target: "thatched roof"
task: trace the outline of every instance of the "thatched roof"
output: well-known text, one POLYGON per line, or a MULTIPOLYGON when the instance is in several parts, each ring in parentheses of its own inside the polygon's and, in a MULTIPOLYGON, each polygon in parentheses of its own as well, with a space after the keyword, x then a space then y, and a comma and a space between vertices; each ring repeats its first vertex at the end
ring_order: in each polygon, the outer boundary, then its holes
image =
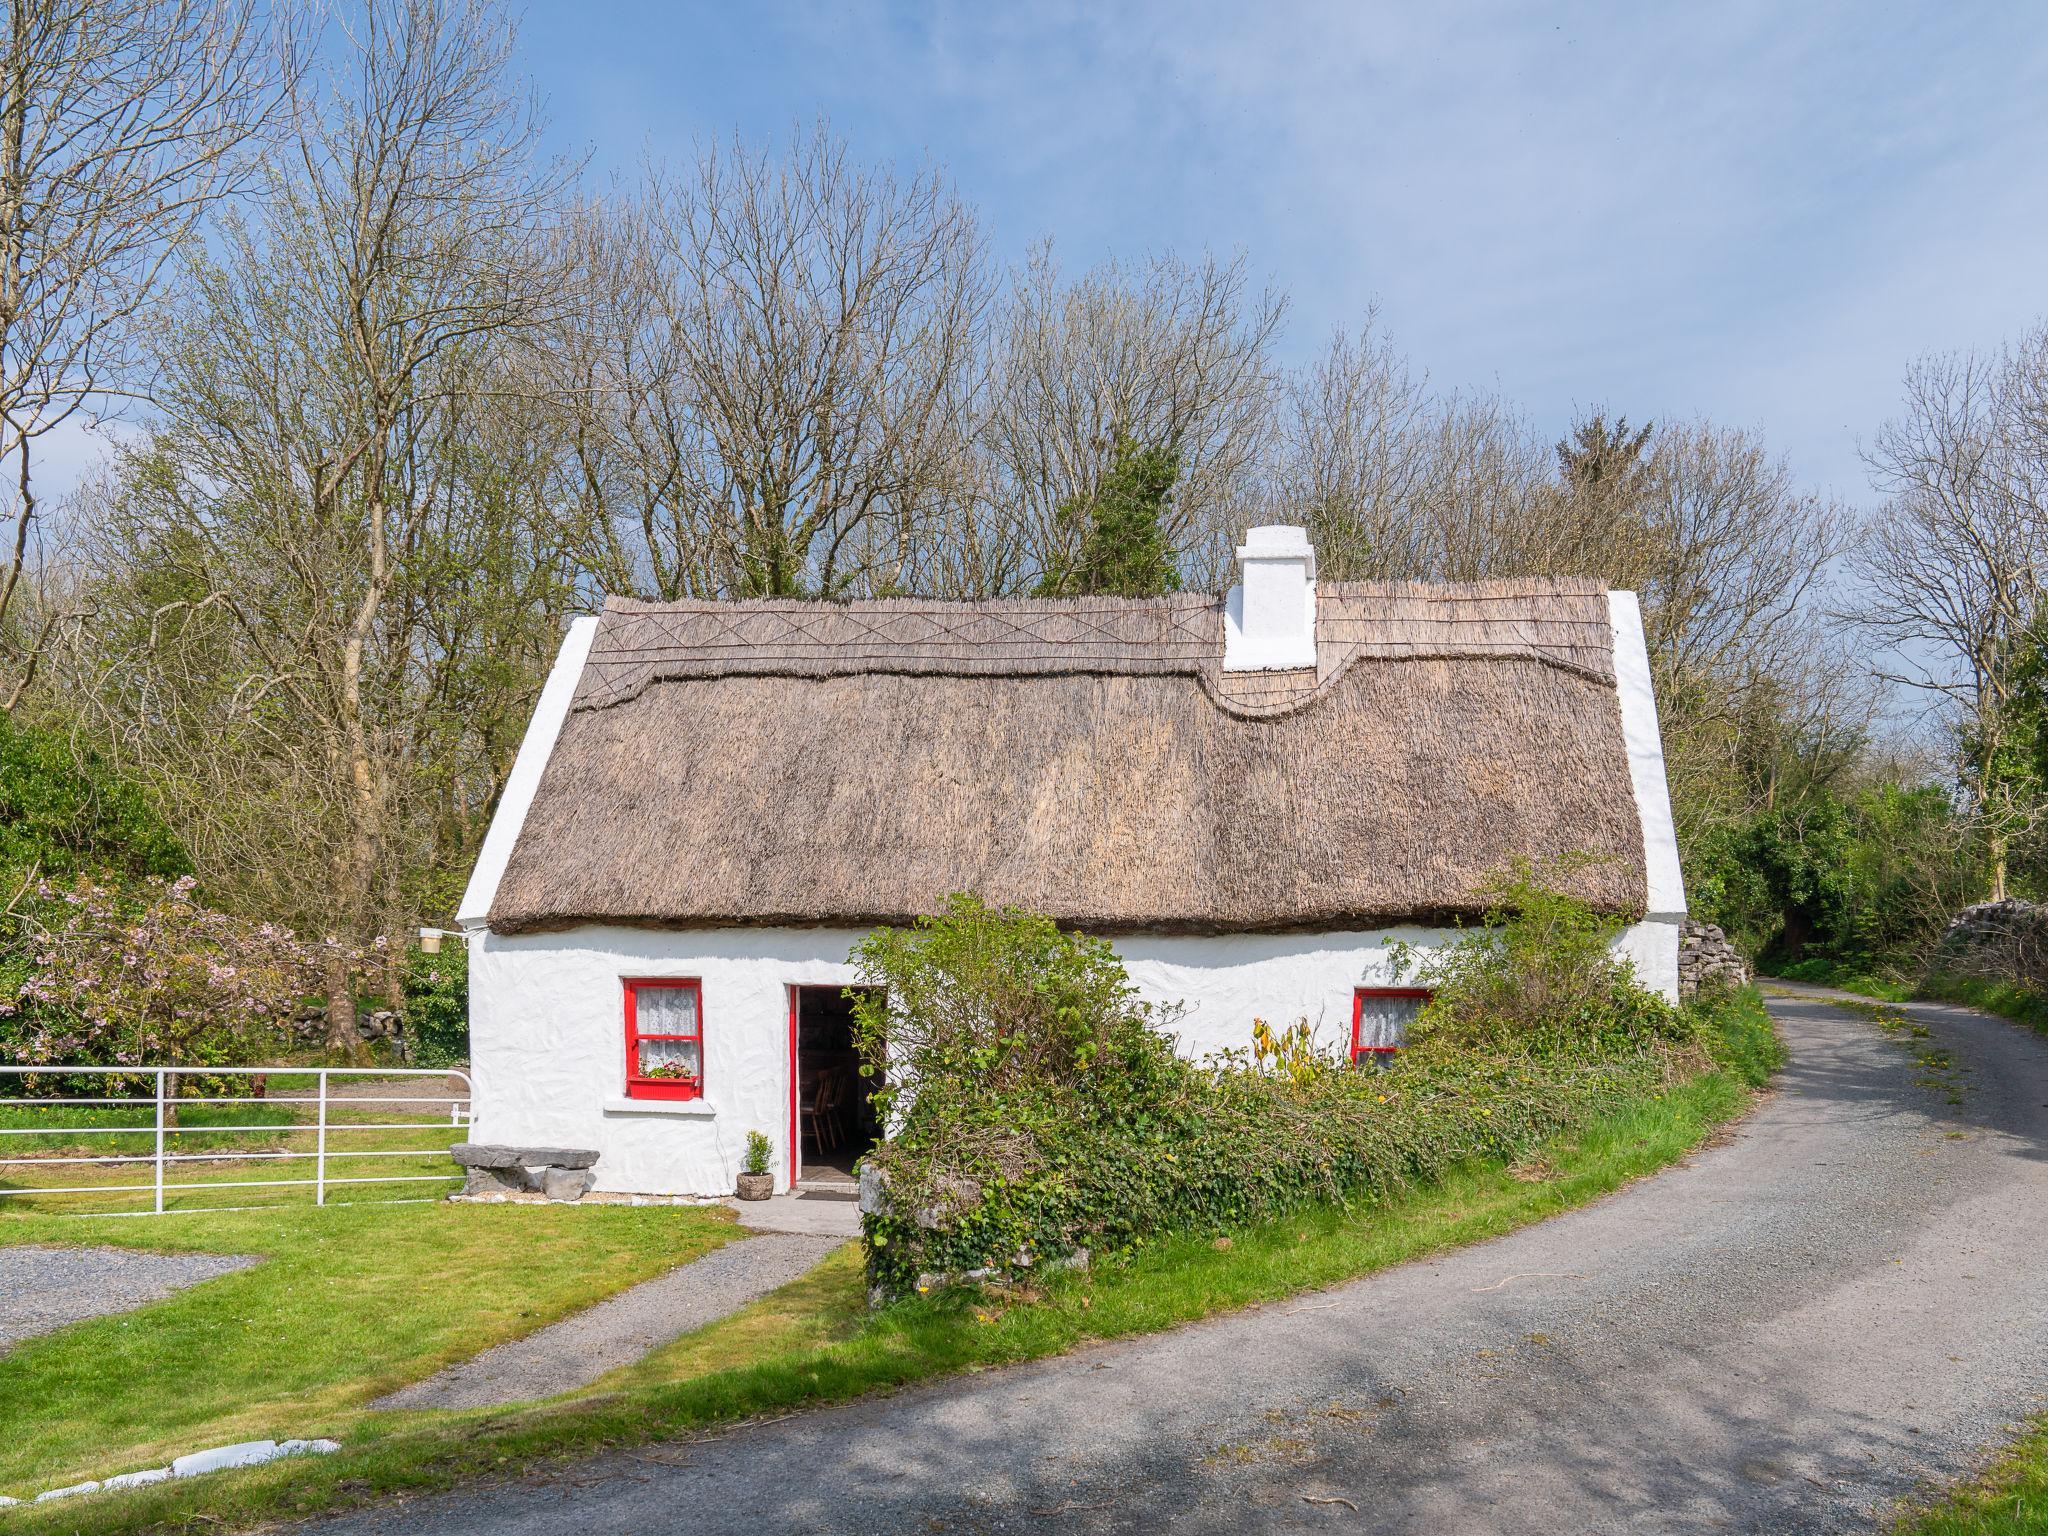
POLYGON ((1571 881, 1606 911, 1640 912, 1645 898, 1644 843, 1624 750, 1605 589, 1586 582, 1502 582, 1463 586, 1323 583, 1318 590, 1318 666, 1293 673, 1223 673, 1221 601, 1207 596, 1081 601, 607 604, 567 718, 491 908, 492 927, 514 932, 594 922, 685 927, 750 924, 867 926, 933 911, 950 891, 969 890, 1103 933, 1361 928, 1474 913, 1485 877, 1514 856, 1593 855, 1571 881))

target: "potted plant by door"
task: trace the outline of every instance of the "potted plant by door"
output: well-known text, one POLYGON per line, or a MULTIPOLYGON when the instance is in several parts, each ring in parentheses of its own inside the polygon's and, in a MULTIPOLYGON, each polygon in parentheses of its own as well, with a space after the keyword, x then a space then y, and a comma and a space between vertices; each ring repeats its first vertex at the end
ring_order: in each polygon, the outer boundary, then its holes
POLYGON ((752 1201, 768 1199, 773 1194, 774 1180, 769 1170, 772 1153, 772 1145, 768 1137, 758 1130, 749 1131, 742 1170, 737 1179, 737 1194, 740 1199, 752 1201))

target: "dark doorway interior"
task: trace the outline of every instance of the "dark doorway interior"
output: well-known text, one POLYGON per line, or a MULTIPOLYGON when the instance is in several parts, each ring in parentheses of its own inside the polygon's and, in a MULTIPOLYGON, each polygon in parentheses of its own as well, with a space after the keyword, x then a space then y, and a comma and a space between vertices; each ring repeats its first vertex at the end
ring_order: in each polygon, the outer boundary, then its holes
POLYGON ((797 987, 797 1036, 798 1126, 802 1147, 802 1175, 804 1183, 852 1183, 854 1162, 880 1139, 881 1128, 870 1097, 874 1081, 860 1077, 853 1039, 853 1002, 844 988, 797 987))

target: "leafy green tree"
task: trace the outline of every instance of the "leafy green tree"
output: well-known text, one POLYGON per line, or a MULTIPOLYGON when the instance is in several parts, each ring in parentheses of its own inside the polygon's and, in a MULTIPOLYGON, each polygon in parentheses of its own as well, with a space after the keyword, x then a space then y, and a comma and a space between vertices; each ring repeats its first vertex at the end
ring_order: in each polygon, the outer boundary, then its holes
POLYGON ((1983 849, 1942 785, 1878 782, 1844 794, 1820 787, 1796 799, 1714 828, 1689 851, 1689 894, 1695 915, 1723 926, 1736 941, 1774 965, 1820 962, 1849 973, 1914 972, 1954 909, 1976 895, 1983 872, 1983 849))
POLYGON ((412 1043, 412 1064, 427 1067, 452 1066, 467 1061, 469 1055, 468 960, 466 946, 460 942, 445 942, 436 954, 413 948, 404 962, 402 1019, 412 1043))
POLYGON ((2044 852, 2041 834, 2048 819, 2048 615, 2037 615, 2011 647, 2004 699, 1980 728, 1960 732, 1964 770, 1979 789, 1980 822, 1993 859, 2002 861, 2008 857, 2021 867, 2021 880, 2031 894, 2039 888, 2038 875, 2044 852))
POLYGON ((1162 521, 1179 475, 1178 455, 1161 447, 1143 446, 1120 433, 1115 441, 1113 465, 1091 495, 1075 498, 1062 505, 1062 515, 1082 527, 1079 556, 1070 566, 1046 573, 1037 590, 1037 596, 1148 596, 1180 590, 1180 576, 1162 521))
MULTIPOLYGON (((126 876, 175 878, 192 872, 192 862, 184 847, 139 788, 123 780, 96 754, 76 752, 65 738, 52 731, 28 726, 0 713, 0 878, 11 868, 19 881, 32 868, 46 875, 104 871, 126 876)), ((0 892, 1 903, 11 892, 0 892)))

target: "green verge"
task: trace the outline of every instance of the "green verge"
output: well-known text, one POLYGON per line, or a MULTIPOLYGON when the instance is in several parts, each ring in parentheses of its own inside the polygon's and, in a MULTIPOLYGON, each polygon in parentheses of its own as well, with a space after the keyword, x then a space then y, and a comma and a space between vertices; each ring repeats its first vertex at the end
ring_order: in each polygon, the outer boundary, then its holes
POLYGON ((2011 982, 1936 972, 1924 978, 1914 995, 1921 999, 1963 1004, 2048 1034, 2048 995, 2011 982))
POLYGON ((1908 1508, 1891 1528, 1891 1536, 2037 1536, 2048 1529, 2048 1416, 2042 1416, 1978 1478, 1943 1492, 1936 1503, 1908 1508))
MULTIPOLYGON (((978 1370, 1048 1356, 1087 1341, 1142 1334, 1330 1285, 1455 1246, 1483 1240, 1589 1202, 1679 1159, 1744 1110, 1783 1057, 1754 990, 1718 1013, 1711 1069, 1554 1138, 1510 1168, 1497 1162, 1462 1165, 1436 1184, 1376 1205, 1311 1209, 1239 1229, 1227 1243, 1176 1238, 1145 1246, 1126 1262, 1053 1278, 1028 1295, 955 1291, 867 1312, 858 1247, 849 1244, 791 1286, 608 1377, 585 1393, 512 1409, 448 1413, 358 1413, 342 1428, 343 1453, 14 1511, 9 1531, 87 1535, 144 1530, 212 1532, 360 1504, 383 1495, 441 1490, 478 1477, 539 1470, 572 1458, 887 1390, 945 1373, 978 1370)), ((39 1382, 34 1345, 9 1358, 8 1394, 63 1402, 82 1385, 39 1382)), ((545 1269, 555 1259, 500 1237, 500 1262, 509 1272, 545 1269)), ((157 1309, 78 1328, 104 1339, 157 1309)), ((264 1321, 222 1306, 218 1327, 264 1321)), ((193 1247, 233 1249, 192 1225, 193 1247)), ((438 1207, 465 1215, 530 1208, 438 1207)), ((185 1292, 191 1306, 229 1281, 185 1292)), ((241 1252, 265 1246, 245 1228, 241 1252)), ((262 1329, 282 1355, 289 1337, 262 1329)), ((570 1221, 599 1213, 571 1208, 559 1213, 570 1221)), ((393 1315, 419 1302, 394 1296, 393 1315)), ((177 1384, 159 1379, 150 1390, 174 1393, 177 1384)), ((638 1210, 629 1216, 696 1214, 638 1210)), ((147 1240, 130 1222, 129 1242, 147 1240)))

